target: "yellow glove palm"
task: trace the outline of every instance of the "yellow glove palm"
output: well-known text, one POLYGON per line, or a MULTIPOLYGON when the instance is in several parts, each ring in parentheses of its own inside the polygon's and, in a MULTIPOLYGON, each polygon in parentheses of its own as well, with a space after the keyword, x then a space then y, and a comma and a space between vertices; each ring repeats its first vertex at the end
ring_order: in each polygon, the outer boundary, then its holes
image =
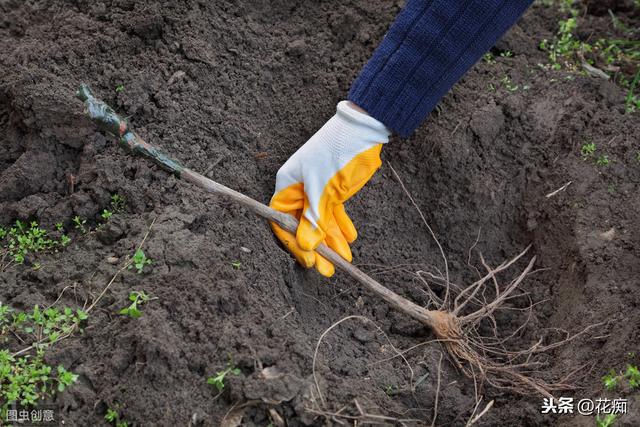
POLYGON ((314 251, 322 241, 348 261, 353 260, 349 244, 357 238, 357 230, 344 210, 344 203, 365 185, 381 164, 380 155, 382 144, 388 142, 389 132, 382 123, 365 114, 355 110, 345 101, 338 104, 337 113, 281 167, 276 178, 276 190, 270 204, 272 208, 293 215, 301 221, 295 236, 271 222, 272 229, 276 235, 301 264, 308 268, 315 267, 323 276, 331 277, 335 270, 332 264, 314 251))

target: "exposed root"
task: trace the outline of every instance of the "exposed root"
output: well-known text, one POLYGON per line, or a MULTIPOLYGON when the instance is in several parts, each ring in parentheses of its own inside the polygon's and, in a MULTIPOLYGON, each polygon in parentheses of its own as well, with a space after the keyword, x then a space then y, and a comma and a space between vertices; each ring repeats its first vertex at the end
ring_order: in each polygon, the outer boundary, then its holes
MULTIPOLYGON (((494 315, 497 311, 514 308, 504 306, 513 299, 524 296, 518 289, 525 278, 539 270, 534 271, 536 256, 532 257, 522 272, 505 286, 501 286, 497 276, 522 260, 532 246, 528 246, 520 254, 492 269, 480 253, 480 261, 487 273, 468 287, 462 287, 450 282, 447 263, 445 258, 445 275, 419 271, 413 275, 423 283, 430 301, 426 306, 434 308, 412 316, 430 328, 447 351, 452 363, 476 384, 487 383, 496 388, 523 394, 539 394, 550 398, 555 391, 576 388, 568 382, 568 376, 557 382, 548 382, 540 377, 540 371, 544 363, 535 356, 567 343, 599 325, 592 325, 578 333, 544 346, 542 338, 527 349, 511 350, 507 348, 508 341, 521 333, 531 318, 533 303, 529 297, 529 306, 523 310, 529 311, 526 321, 507 337, 501 335, 494 315), (481 336, 478 331, 481 324, 490 328, 492 336, 481 336), (442 298, 430 286, 440 285, 442 298)), ((417 204, 407 190, 396 171, 391 167, 393 173, 437 244, 443 257, 445 253, 417 204)), ((477 246, 480 233, 472 246, 477 246)), ((471 250, 466 264, 470 265, 471 250)))
POLYGON ((477 380, 481 384, 486 382, 494 387, 522 394, 539 394, 550 398, 554 391, 571 389, 575 387, 566 382, 549 383, 537 376, 543 363, 534 359, 534 355, 550 350, 568 342, 598 325, 593 325, 579 333, 548 345, 542 345, 542 339, 527 349, 514 351, 505 349, 504 344, 525 326, 517 327, 517 331, 505 338, 501 338, 493 314, 507 302, 520 283, 531 271, 535 261, 534 256, 524 271, 503 290, 493 280, 496 274, 511 265, 526 253, 528 248, 512 260, 504 263, 495 269, 491 269, 482 279, 460 292, 454 300, 454 308, 447 310, 443 304, 438 310, 429 311, 431 322, 429 326, 446 350, 453 364, 468 377, 477 380), (490 283, 496 295, 492 301, 488 302, 476 298, 482 287, 490 283), (492 325, 493 337, 481 337, 477 332, 477 325, 483 321, 487 321, 492 325), (460 314, 462 309, 474 306, 479 305, 477 309, 466 314, 460 314))
POLYGON ((478 421, 490 410, 494 403, 494 400, 491 400, 485 407, 481 412, 476 415, 475 414, 482 400, 478 400, 476 404, 469 420, 466 424, 465 427, 469 427, 476 423, 478 421))

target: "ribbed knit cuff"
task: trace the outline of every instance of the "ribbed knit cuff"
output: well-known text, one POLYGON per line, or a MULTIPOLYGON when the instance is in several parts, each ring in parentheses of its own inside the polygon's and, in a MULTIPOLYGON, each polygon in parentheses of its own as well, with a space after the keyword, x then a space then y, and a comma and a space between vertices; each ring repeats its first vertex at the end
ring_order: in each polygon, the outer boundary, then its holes
POLYGON ((369 114, 403 137, 409 136, 424 120, 435 107, 439 101, 462 76, 517 20, 534 0, 408 0, 406 5, 371 58, 353 84, 347 98, 364 109, 369 114))

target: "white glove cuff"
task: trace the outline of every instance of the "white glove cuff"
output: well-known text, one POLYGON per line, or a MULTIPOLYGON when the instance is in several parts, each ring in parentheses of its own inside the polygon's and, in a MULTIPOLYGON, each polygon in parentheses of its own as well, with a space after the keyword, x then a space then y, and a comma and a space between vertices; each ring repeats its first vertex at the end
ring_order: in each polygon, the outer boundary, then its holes
POLYGON ((359 133, 364 140, 374 141, 377 143, 387 143, 391 132, 383 123, 372 117, 353 108, 349 105, 349 101, 342 101, 337 104, 337 117, 346 122, 353 127, 357 129, 356 133, 359 133))

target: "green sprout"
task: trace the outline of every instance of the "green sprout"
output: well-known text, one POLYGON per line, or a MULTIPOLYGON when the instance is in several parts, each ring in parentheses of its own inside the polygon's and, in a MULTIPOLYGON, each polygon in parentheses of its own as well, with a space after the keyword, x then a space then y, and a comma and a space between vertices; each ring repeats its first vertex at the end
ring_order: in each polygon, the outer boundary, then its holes
POLYGON ((556 70, 560 70, 562 66, 560 62, 563 59, 572 59, 579 50, 591 50, 589 45, 581 42, 574 37, 573 33, 577 26, 577 22, 574 16, 565 20, 559 21, 559 29, 553 41, 549 41, 545 38, 539 45, 540 49, 548 52, 549 59, 551 62, 551 67, 556 70))
POLYGON ((106 421, 115 425, 115 427, 128 427, 128 422, 125 421, 121 419, 119 413, 115 410, 111 408, 108 408, 104 418, 106 421))
POLYGON ((207 384, 214 385, 218 391, 218 392, 222 392, 225 386, 225 377, 230 373, 237 376, 241 374, 241 370, 238 368, 233 366, 229 361, 228 366, 225 370, 217 372, 216 375, 207 379, 207 384))
POLYGON ((88 232, 86 228, 85 229, 86 219, 83 219, 79 216, 77 215, 72 218, 73 223, 75 224, 75 228, 85 234, 88 232))
POLYGON ((619 384, 619 380, 618 376, 615 371, 611 369, 609 374, 606 375, 602 377, 602 381, 605 388, 607 390, 611 391, 616 389, 619 384))
POLYGON ((125 315, 134 318, 139 318, 142 316, 142 312, 140 311, 139 307, 152 299, 146 294, 142 291, 134 291, 129 294, 129 301, 131 302, 129 306, 124 308, 119 311, 119 314, 125 315))
POLYGON ((71 240, 67 235, 63 234, 60 239, 60 243, 62 246, 66 246, 69 244, 71 240))
POLYGON ((109 407, 104 417, 105 420, 109 422, 115 422, 119 417, 118 412, 110 408, 109 407))
POLYGON ((485 63, 489 64, 493 64, 495 63, 495 59, 492 53, 490 52, 488 52, 484 54, 482 58, 485 63))
POLYGON ((582 145, 581 149, 581 153, 583 157, 585 160, 590 157, 593 156, 596 150, 596 144, 592 142, 588 143, 586 143, 582 145))
POLYGON ((8 309, 12 314, 12 318, 11 327, 33 336, 33 338, 39 340, 43 343, 53 344, 63 337, 70 334, 75 328, 80 326, 81 322, 88 318, 88 314, 82 310, 78 309, 74 311, 72 308, 66 307, 62 309, 55 307, 50 307, 46 309, 42 309, 36 304, 31 312, 22 311, 18 312, 8 309))
POLYGON ((640 388, 640 371, 636 366, 629 364, 628 366, 627 364, 627 369, 624 375, 628 380, 630 388, 635 389, 640 388))
POLYGON ((601 418, 599 414, 596 417, 596 427, 611 427, 615 423, 617 416, 614 414, 608 414, 601 418))
POLYGON ((129 269, 136 268, 138 274, 142 274, 145 265, 149 265, 152 264, 152 260, 146 257, 145 252, 141 249, 137 249, 133 256, 131 260, 132 264, 133 265, 129 265, 129 269))
POLYGON ((8 231, 4 228, 0 227, 0 240, 7 239, 5 251, 13 258, 13 262, 19 264, 23 263, 28 254, 54 249, 59 245, 66 246, 69 242, 68 236, 63 235, 59 241, 49 238, 47 231, 38 226, 38 222, 34 221, 28 223, 17 220, 14 225, 8 231))
POLYGON ((54 307, 43 309, 36 305, 31 311, 17 311, 6 305, 0 305, 0 342, 6 343, 10 334, 26 344, 30 341, 37 354, 17 357, 6 350, 0 350, 0 403, 0 414, 6 414, 6 410, 12 405, 17 404, 24 406, 35 406, 40 400, 49 398, 56 392, 62 392, 78 380, 78 376, 60 364, 55 370, 44 362, 45 349, 72 333, 88 315, 81 310, 74 310, 68 307, 61 309, 54 307))
POLYGON ((123 212, 126 208, 126 198, 116 193, 111 196, 111 201, 110 203, 112 208, 115 213, 123 212))
POLYGON ((500 53, 500 56, 503 57, 513 57, 513 53, 511 51, 507 50, 505 51, 500 53))
POLYGON ((124 91, 124 85, 120 84, 121 85, 117 85, 115 89, 115 92, 120 92, 124 91))
POLYGON ((501 81, 505 87, 508 91, 513 92, 517 91, 519 88, 519 86, 518 85, 514 85, 509 77, 505 75, 501 80, 501 81))
POLYGON ((101 214, 102 219, 106 221, 108 221, 112 216, 113 214, 114 213, 108 210, 104 209, 101 214))
POLYGON ((240 269, 241 267, 241 262, 239 261, 235 261, 231 262, 232 267, 236 269, 240 269))
MULTIPOLYGON (((640 58, 640 41, 633 39, 607 39, 601 38, 592 43, 584 42, 576 36, 578 24, 577 18, 581 11, 576 6, 580 3, 573 0, 542 0, 548 6, 559 4, 560 10, 567 18, 558 22, 558 30, 552 40, 543 39, 538 48, 548 53, 550 68, 557 70, 564 68, 573 71, 581 71, 585 63, 594 66, 598 62, 604 62, 605 70, 613 66, 620 67, 627 64, 637 65, 640 58)), ((632 112, 640 108, 640 98, 636 97, 631 89, 625 104, 626 112, 632 112)), ((633 33, 633 29, 628 27, 609 10, 613 26, 617 30, 628 35, 633 33)), ((629 87, 628 77, 624 74, 614 73, 611 78, 624 87, 629 87)))
POLYGON ((581 149, 581 154, 584 160, 592 159, 595 157, 595 162, 596 165, 601 166, 606 166, 610 164, 610 160, 609 160, 608 156, 603 154, 596 157, 595 156, 596 150, 596 144, 592 142, 582 144, 581 149))
POLYGON ((58 382, 58 386, 57 388, 59 392, 64 391, 66 387, 68 387, 77 381, 78 375, 66 370, 62 365, 57 366, 58 382))
POLYGON ((41 400, 52 396, 56 390, 60 393, 77 381, 78 375, 66 370, 61 364, 57 368, 57 374, 52 374, 52 367, 44 363, 44 351, 40 349, 34 357, 29 356, 15 357, 7 350, 0 350, 0 399, 3 403, 0 407, 0 412, 5 413, 8 408, 14 404, 33 407, 41 400))

